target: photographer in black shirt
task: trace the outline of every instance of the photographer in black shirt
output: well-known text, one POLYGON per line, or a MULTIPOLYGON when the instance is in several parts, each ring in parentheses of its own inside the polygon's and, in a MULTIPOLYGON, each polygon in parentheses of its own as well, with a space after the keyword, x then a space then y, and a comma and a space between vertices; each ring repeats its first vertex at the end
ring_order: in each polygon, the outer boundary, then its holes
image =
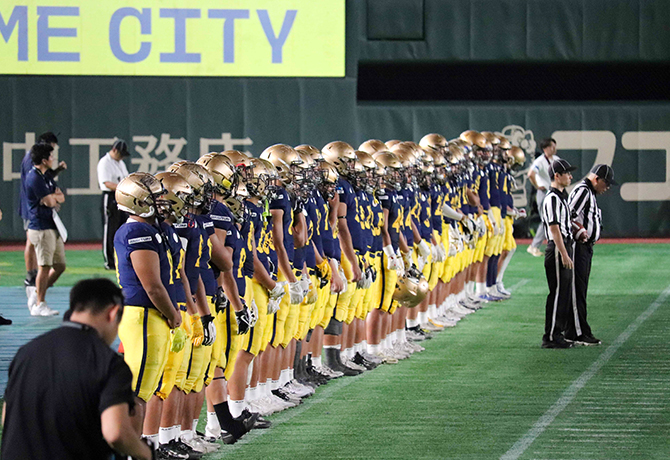
POLYGON ((108 279, 87 279, 76 284, 70 292, 70 307, 63 325, 38 337, 19 349, 10 366, 3 413, 2 458, 6 460, 53 459, 110 459, 114 451, 140 459, 152 459, 152 449, 140 439, 141 425, 134 415, 134 398, 131 389, 132 374, 122 358, 109 347, 117 336, 118 326, 123 313, 123 296, 121 290, 108 279))

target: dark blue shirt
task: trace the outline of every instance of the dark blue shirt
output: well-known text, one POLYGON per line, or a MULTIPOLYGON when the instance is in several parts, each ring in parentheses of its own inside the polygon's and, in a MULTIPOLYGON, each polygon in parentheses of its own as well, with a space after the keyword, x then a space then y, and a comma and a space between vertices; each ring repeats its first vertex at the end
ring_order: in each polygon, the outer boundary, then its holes
POLYGON ((384 190, 380 190, 378 197, 383 209, 388 209, 388 221, 387 225, 392 247, 397 250, 399 247, 399 236, 401 231, 402 221, 402 213, 401 208, 398 202, 398 196, 397 192, 390 189, 386 189, 384 190))
POLYGON ((21 167, 21 183, 19 203, 19 213, 20 217, 26 220, 30 220, 30 213, 26 190, 27 180, 28 174, 33 167, 33 163, 31 158, 30 151, 27 151, 25 155, 22 160, 21 167))
POLYGON ((275 199, 270 202, 270 210, 281 210, 283 213, 282 219, 283 231, 283 243, 287 253, 289 262, 293 265, 295 248, 293 238, 293 208, 287 191, 282 187, 278 187, 275 199))
POLYGON ((48 172, 44 174, 34 166, 27 175, 25 184, 26 190, 26 195, 29 211, 29 224, 28 228, 34 230, 57 229, 53 219, 53 209, 40 203, 41 199, 55 192, 57 187, 52 175, 48 172))
POLYGON ((126 305, 155 308, 148 296, 134 270, 130 256, 135 250, 148 250, 156 252, 159 257, 159 266, 161 282, 170 293, 170 284, 172 284, 171 256, 168 251, 168 246, 156 227, 147 223, 131 220, 121 226, 114 236, 114 247, 117 264, 117 275, 119 284, 123 291, 126 305))
MULTIPOLYGON (((189 285, 191 291, 189 295, 195 294, 200 276, 199 260, 201 256, 202 246, 202 235, 194 215, 188 214, 181 223, 175 224, 174 227, 182 243, 182 247, 187 248, 183 257, 183 263, 189 285)), ((177 291, 177 301, 185 303, 186 301, 184 289, 177 291)))

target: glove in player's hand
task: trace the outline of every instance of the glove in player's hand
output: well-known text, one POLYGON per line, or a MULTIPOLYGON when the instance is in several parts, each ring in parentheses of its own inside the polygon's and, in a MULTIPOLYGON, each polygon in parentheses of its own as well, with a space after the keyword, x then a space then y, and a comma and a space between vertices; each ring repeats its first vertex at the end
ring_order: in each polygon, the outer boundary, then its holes
POLYGON ((198 347, 202 346, 204 339, 204 334, 203 325, 200 316, 197 314, 195 314, 190 317, 191 328, 192 330, 192 339, 194 347, 198 347))
POLYGON ((182 327, 172 330, 172 337, 171 352, 178 353, 182 351, 188 338, 186 333, 182 327))
POLYGON ((242 335, 247 334, 252 325, 252 322, 250 313, 248 307, 244 306, 242 310, 235 312, 237 326, 238 328, 238 335, 242 335))
POLYGON ((204 335, 204 339, 202 345, 209 346, 213 344, 216 338, 216 328, 213 322, 213 315, 204 315, 201 319, 204 335))

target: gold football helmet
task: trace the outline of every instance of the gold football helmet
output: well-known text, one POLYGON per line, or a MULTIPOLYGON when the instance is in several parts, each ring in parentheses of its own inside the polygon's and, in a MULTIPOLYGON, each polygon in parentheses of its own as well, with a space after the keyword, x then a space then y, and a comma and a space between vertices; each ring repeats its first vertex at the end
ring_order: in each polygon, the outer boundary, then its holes
POLYGON ((401 163, 404 168, 408 169, 418 165, 418 160, 416 157, 413 147, 407 143, 401 142, 391 147, 390 151, 395 154, 401 163))
POLYGON ((207 213, 211 204, 212 194, 214 188, 212 176, 206 168, 200 164, 189 162, 179 162, 172 165, 168 170, 177 173, 183 177, 193 190, 193 197, 194 195, 193 205, 200 208, 207 213))
POLYGON ((373 155, 373 157, 378 163, 383 170, 384 174, 384 179, 387 186, 395 190, 402 190, 402 175, 401 170, 403 169, 403 165, 395 154, 387 151, 380 151, 373 155))
POLYGON ((280 179, 286 186, 293 182, 299 165, 303 163, 303 160, 297 152, 291 147, 285 144, 276 144, 267 148, 261 153, 260 158, 268 161, 274 165, 278 173, 280 179))
POLYGON ((438 151, 442 151, 447 145, 447 141, 445 137, 439 134, 435 133, 430 133, 423 136, 419 143, 419 144, 424 150, 431 149, 438 151))
POLYGON ((311 159, 317 162, 322 162, 326 161, 323 155, 319 149, 314 146, 307 144, 302 144, 295 147, 295 150, 299 152, 304 153, 311 157, 311 159))
POLYGON ((274 192, 275 186, 274 181, 279 178, 277 171, 273 164, 266 160, 258 158, 251 158, 251 167, 247 169, 248 174, 243 179, 246 189, 249 195, 263 198, 271 196, 274 192))
POLYGON ((512 146, 511 142, 504 136, 499 134, 497 134, 498 137, 500 141, 499 148, 503 149, 504 150, 509 150, 512 146))
POLYGON ((513 169, 519 169, 524 166, 525 162, 526 162, 526 158, 524 150, 517 146, 512 146, 508 154, 514 158, 512 166, 513 169))
POLYGON ((392 139, 385 142, 385 144, 387 148, 387 150, 391 150, 392 147, 397 144, 401 143, 402 141, 396 139, 392 139))
POLYGON ((345 142, 341 141, 333 141, 324 146, 322 150, 323 157, 336 168, 339 174, 343 175, 347 175, 347 170, 351 162, 355 161, 357 157, 352 146, 345 142))
POLYGON ((398 278, 395 290, 393 294, 393 299, 399 302, 401 306, 412 308, 420 304, 426 297, 429 291, 429 286, 427 281, 423 275, 417 270, 411 270, 402 277, 398 278))
POLYGON ((375 153, 380 151, 384 151, 389 150, 385 143, 380 140, 376 139, 371 139, 364 142, 360 145, 358 150, 365 152, 371 155, 375 153))
POLYGON ((193 189, 183 177, 177 173, 166 171, 155 175, 167 193, 161 196, 158 201, 159 209, 164 217, 171 215, 179 222, 183 219, 189 207, 193 206, 193 189))
POLYGON ((325 162, 318 163, 318 170, 321 176, 321 180, 318 186, 320 191, 324 198, 330 200, 335 197, 335 191, 338 183, 339 175, 335 167, 329 163, 324 161, 325 162))
POLYGON ((238 178, 236 174, 236 169, 230 159, 221 153, 211 153, 199 158, 197 164, 201 165, 208 171, 212 178, 213 186, 217 193, 225 197, 233 194, 238 184, 238 178))
POLYGON ((122 180, 117 186, 115 193, 115 198, 117 202, 117 207, 122 211, 144 218, 149 218, 158 214, 158 201, 162 195, 166 192, 158 179, 150 174, 142 172, 137 172, 131 174, 122 180))
POLYGON ((500 138, 495 134, 493 132, 487 131, 482 131, 481 133, 486 139, 486 140, 490 142, 494 147, 500 144, 501 142, 500 138))

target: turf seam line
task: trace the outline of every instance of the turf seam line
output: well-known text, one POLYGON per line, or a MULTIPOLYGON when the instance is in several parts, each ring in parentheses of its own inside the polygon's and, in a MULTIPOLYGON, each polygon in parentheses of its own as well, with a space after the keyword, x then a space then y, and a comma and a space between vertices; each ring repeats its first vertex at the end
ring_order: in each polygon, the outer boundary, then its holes
POLYGON ((530 279, 524 278, 519 281, 508 289, 511 292, 513 292, 519 289, 525 285, 530 282, 530 279))
POLYGON ((599 370, 609 361, 616 352, 647 319, 663 304, 670 294, 670 285, 668 285, 653 303, 632 322, 596 360, 596 361, 573 382, 547 412, 540 417, 530 430, 515 443, 505 454, 501 456, 499 460, 517 460, 527 449, 546 429, 563 410, 571 403, 578 393, 599 370))
POLYGON ((334 393, 350 385, 362 377, 364 373, 357 376, 349 377, 339 381, 329 383, 316 397, 307 398, 305 402, 298 407, 292 408, 272 419, 272 429, 254 430, 250 432, 241 440, 225 450, 226 455, 239 449, 239 448, 256 440, 276 427, 291 420, 295 417, 301 414, 306 410, 328 399, 334 393))

